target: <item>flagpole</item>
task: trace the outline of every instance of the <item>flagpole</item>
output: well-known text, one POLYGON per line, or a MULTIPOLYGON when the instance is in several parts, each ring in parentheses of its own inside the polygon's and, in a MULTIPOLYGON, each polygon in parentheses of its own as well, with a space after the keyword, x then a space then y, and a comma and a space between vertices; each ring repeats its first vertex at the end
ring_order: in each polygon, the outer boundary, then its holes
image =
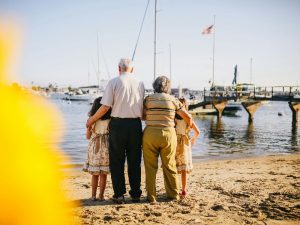
POLYGON ((213 55, 212 59, 213 57, 212 61, 213 59, 212 68, 212 86, 214 86, 214 73, 215 57, 215 30, 216 32, 215 25, 215 17, 216 17, 214 14, 213 25, 214 28, 213 33, 213 55))

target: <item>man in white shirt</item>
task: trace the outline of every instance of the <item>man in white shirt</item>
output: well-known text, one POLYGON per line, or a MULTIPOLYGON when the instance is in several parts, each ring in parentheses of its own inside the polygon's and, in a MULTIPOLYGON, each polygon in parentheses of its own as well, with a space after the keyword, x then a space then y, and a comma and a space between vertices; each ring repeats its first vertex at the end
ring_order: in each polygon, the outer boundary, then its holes
POLYGON ((111 107, 112 109, 111 117, 112 117, 109 128, 109 143, 110 165, 111 175, 114 192, 113 200, 117 203, 124 203, 124 195, 126 192, 124 170, 125 159, 127 156, 128 174, 131 189, 129 192, 133 202, 139 202, 140 198, 142 192, 140 188, 141 184, 141 161, 142 129, 141 118, 142 118, 144 94, 144 85, 136 79, 132 73, 133 69, 131 59, 121 59, 119 63, 119 76, 110 80, 108 83, 101 101, 102 105, 94 116, 90 117, 87 122, 87 127, 89 127, 105 114, 111 107))

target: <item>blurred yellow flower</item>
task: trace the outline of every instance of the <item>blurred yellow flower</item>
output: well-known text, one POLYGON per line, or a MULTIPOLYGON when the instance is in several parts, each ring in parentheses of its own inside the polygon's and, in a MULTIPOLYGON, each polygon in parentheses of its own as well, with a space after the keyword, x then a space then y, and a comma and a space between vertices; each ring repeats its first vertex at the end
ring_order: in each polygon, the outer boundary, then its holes
POLYGON ((61 188, 62 174, 58 167, 59 160, 64 156, 60 155, 58 147, 50 143, 58 143, 53 141, 59 139, 61 134, 56 133, 55 128, 59 122, 60 116, 53 106, 40 97, 34 96, 18 87, 17 85, 10 86, 6 83, 7 79, 8 68, 13 62, 12 54, 16 39, 15 34, 17 33, 11 28, 14 26, 4 26, 0 23, 0 102, 1 106, 0 115, 0 147, 1 151, 0 164, 0 224, 7 225, 13 224, 14 225, 24 224, 37 225, 62 225, 71 224, 70 207, 61 188))

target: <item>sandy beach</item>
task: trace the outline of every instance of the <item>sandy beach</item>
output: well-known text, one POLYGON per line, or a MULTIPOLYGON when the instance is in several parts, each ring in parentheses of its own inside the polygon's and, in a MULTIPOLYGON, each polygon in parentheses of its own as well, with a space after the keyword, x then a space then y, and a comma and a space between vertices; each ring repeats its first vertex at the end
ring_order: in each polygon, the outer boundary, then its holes
POLYGON ((239 224, 277 224, 287 225, 300 224, 300 154, 289 155, 271 156, 242 159, 201 162, 194 162, 194 170, 189 177, 188 186, 189 194, 187 198, 174 202, 167 202, 164 198, 164 187, 161 168, 159 169, 157 178, 158 204, 152 205, 145 201, 144 171, 142 177, 142 184, 143 196, 140 203, 136 204, 131 203, 129 196, 126 196, 126 204, 116 205, 110 199, 113 193, 110 177, 109 176, 105 195, 106 201, 102 202, 89 200, 90 194, 90 175, 80 171, 71 171, 64 181, 64 186, 69 196, 70 200, 78 203, 77 207, 72 208, 72 213, 75 221, 79 221, 83 224, 177 224, 226 224, 230 225, 239 224))

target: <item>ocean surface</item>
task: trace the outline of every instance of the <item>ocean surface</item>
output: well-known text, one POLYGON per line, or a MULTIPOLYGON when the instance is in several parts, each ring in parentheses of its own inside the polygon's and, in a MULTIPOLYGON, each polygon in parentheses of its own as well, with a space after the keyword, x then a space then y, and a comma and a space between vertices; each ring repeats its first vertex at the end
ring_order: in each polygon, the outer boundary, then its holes
MULTIPOLYGON (((224 116, 220 119, 213 115, 198 116, 193 118, 200 129, 201 133, 192 149, 193 158, 199 160, 206 160, 227 159, 256 156, 267 155, 285 154, 300 153, 300 127, 293 128, 292 123, 292 114, 287 102, 269 102, 261 106, 254 115, 254 123, 248 124, 248 115, 244 109, 238 111, 235 116, 224 116), (277 115, 280 112, 282 116, 277 115)), ((71 164, 78 165, 82 164, 86 157, 87 146, 88 142, 85 138, 87 114, 91 106, 85 102, 73 102, 69 103, 61 100, 51 100, 61 112, 65 122, 65 128, 63 140, 59 144, 64 153, 70 158, 71 164)), ((63 129, 60 125, 57 129, 63 129)))

